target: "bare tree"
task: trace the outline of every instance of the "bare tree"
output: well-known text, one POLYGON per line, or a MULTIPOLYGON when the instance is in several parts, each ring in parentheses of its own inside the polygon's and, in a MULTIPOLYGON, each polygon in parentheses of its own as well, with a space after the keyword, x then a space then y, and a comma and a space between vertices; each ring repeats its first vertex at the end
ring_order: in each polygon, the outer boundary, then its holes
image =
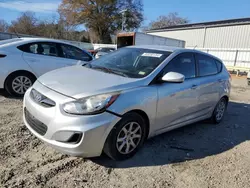
POLYGON ((6 21, 1 19, 0 22, 0 32, 7 32, 8 31, 8 27, 9 27, 7 22, 6 21))
POLYGON ((36 18, 34 13, 30 12, 25 12, 16 20, 12 21, 10 26, 8 30, 10 31, 8 32, 16 32, 21 34, 36 35, 37 35, 37 27, 38 19, 36 18))
POLYGON ((20 17, 13 21, 8 29, 9 32, 16 32, 21 34, 25 34, 39 36, 58 39, 74 40, 79 41, 89 42, 89 37, 86 37, 89 35, 84 31, 77 31, 75 26, 70 24, 63 19, 63 17, 58 18, 54 17, 52 19, 48 20, 40 20, 36 17, 34 13, 30 12, 24 12, 20 17))
POLYGON ((82 24, 94 33, 90 34, 97 39, 97 42, 110 43, 111 39, 110 35, 116 31, 121 30, 122 24, 122 18, 121 10, 125 10, 126 14, 124 15, 126 18, 124 25, 125 25, 126 30, 134 29, 139 27, 143 19, 142 12, 142 5, 141 0, 63 0, 61 6, 60 4, 59 10, 60 14, 64 16, 67 22, 78 25, 82 24))
POLYGON ((181 17, 177 14, 179 13, 173 12, 175 13, 170 13, 166 16, 159 16, 156 21, 151 22, 149 25, 148 29, 158 29, 166 27, 171 26, 179 25, 188 23, 190 21, 186 18, 181 17))

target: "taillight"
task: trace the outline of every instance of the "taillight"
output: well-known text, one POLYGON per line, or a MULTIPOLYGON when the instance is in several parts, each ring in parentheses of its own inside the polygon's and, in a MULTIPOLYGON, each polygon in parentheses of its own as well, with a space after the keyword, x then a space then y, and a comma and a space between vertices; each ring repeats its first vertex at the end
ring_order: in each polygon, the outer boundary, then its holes
POLYGON ((0 58, 3 58, 7 56, 3 54, 0 54, 0 58))

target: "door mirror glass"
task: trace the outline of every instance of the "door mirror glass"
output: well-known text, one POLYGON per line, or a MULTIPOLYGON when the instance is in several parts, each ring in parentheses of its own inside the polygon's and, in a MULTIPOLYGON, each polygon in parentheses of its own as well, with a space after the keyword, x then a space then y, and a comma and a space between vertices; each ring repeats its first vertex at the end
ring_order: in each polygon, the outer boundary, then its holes
POLYGON ((186 77, 182 74, 175 72, 169 72, 167 73, 163 76, 161 80, 165 82, 180 83, 184 82, 185 78, 186 77))

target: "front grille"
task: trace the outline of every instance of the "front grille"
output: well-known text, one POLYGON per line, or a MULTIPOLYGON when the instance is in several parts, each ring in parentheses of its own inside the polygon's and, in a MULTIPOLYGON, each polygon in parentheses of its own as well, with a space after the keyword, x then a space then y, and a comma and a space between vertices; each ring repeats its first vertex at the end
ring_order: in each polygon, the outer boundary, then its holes
POLYGON ((46 134, 47 130, 47 126, 38 120, 28 112, 28 111, 25 107, 24 111, 25 115, 25 118, 30 127, 39 134, 43 136, 44 135, 46 134))
POLYGON ((42 94, 34 89, 32 89, 30 93, 30 95, 34 102, 35 102, 41 105, 42 106, 49 108, 49 107, 53 107, 57 104, 55 102, 42 94))

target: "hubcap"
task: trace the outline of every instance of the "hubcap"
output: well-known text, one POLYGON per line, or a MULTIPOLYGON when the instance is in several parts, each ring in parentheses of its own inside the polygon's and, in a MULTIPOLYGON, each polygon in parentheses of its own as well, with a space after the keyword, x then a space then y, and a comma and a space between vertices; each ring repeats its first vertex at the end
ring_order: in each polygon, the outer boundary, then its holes
POLYGON ((218 105, 216 109, 216 118, 219 122, 221 120, 224 114, 225 109, 226 105, 225 100, 221 100, 218 105))
POLYGON ((12 83, 12 87, 13 91, 17 93, 22 95, 23 94, 25 93, 28 88, 32 86, 32 82, 28 77, 24 76, 19 76, 15 78, 12 83))
POLYGON ((117 137, 116 146, 118 150, 121 154, 127 154, 131 152, 137 147, 140 142, 142 135, 142 131, 140 125, 136 122, 131 122, 127 124, 122 128, 117 137))

